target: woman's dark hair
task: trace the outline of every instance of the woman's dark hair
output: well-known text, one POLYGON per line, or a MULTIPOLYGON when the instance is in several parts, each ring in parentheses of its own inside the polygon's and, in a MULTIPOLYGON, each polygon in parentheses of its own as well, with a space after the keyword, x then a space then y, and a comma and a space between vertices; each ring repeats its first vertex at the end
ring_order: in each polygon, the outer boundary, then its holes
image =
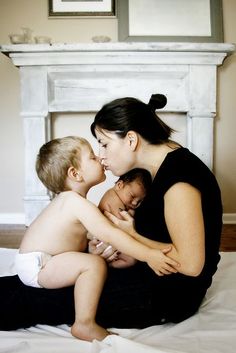
POLYGON ((135 98, 131 97, 127 97, 114 100, 104 105, 96 115, 94 121, 91 126, 91 131, 94 137, 96 137, 95 130, 97 128, 114 132, 121 137, 124 138, 128 131, 132 130, 138 133, 147 141, 151 144, 161 144, 169 141, 171 134, 174 130, 167 125, 155 114, 155 110, 163 108, 167 102, 166 96, 161 94, 152 95, 148 104, 146 104, 135 98))

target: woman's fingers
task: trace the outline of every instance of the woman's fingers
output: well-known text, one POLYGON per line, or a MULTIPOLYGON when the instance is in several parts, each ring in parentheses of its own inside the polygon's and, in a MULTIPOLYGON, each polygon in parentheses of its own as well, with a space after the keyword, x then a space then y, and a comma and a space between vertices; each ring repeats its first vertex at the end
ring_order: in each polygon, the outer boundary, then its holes
POLYGON ((89 248, 89 253, 101 256, 102 257, 108 262, 110 262, 117 258, 117 250, 115 250, 112 246, 97 239, 92 239, 94 240, 89 241, 89 245, 88 250, 89 248))
POLYGON ((132 215, 128 212, 122 209, 119 209, 121 215, 123 219, 129 221, 133 221, 133 219, 132 215))
POLYGON ((94 240, 89 241, 89 252, 96 255, 101 255, 107 247, 109 245, 97 239, 92 239, 94 240))
POLYGON ((109 263, 113 261, 118 259, 118 256, 119 252, 117 251, 115 251, 111 256, 106 259, 107 262, 109 263))
POLYGON ((119 223, 119 220, 116 216, 111 213, 107 211, 105 211, 104 214, 110 221, 116 225, 120 224, 119 223))

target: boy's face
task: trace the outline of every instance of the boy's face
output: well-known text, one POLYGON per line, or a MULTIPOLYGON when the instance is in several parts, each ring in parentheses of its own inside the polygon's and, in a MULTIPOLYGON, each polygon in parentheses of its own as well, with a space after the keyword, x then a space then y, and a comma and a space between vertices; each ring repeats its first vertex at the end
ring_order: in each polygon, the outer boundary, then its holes
POLYGON ((82 149, 81 159, 80 164, 80 172, 84 180, 89 187, 91 187, 100 183, 103 182, 106 178, 104 171, 104 168, 100 162, 100 159, 94 153, 91 147, 92 146, 84 145, 82 149))
POLYGON ((143 200, 146 195, 146 194, 145 190, 143 186, 140 182, 135 180, 131 182, 126 182, 126 183, 121 180, 115 184, 115 189, 119 197, 125 206, 127 210, 133 209, 131 210, 133 210, 137 208, 143 200))

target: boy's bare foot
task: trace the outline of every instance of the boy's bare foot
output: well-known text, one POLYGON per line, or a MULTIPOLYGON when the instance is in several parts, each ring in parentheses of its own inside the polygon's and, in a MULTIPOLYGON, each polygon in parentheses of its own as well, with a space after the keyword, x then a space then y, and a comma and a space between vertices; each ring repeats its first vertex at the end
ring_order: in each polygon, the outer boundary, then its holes
POLYGON ((82 340, 91 341, 94 339, 101 340, 102 340, 107 336, 111 334, 110 332, 109 332, 105 329, 95 323, 90 324, 74 323, 71 328, 71 332, 73 336, 82 340))

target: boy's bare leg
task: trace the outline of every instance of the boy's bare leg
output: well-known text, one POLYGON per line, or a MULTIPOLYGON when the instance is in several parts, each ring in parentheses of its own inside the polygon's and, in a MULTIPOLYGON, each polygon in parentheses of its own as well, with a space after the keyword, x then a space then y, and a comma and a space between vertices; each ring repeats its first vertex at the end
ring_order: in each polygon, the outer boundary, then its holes
POLYGON ((72 334, 75 336, 85 340, 97 339, 100 340, 104 339, 109 333, 109 332, 100 326, 96 324, 95 319, 98 303, 104 283, 106 278, 107 270, 107 266, 105 262, 101 257, 96 256, 93 259, 94 265, 90 266, 89 270, 83 272, 78 278, 75 284, 74 294, 75 302, 75 311, 76 315, 75 317, 75 321, 71 329, 72 334))
POLYGON ((95 321, 97 307, 101 292, 106 278, 107 270, 107 266, 104 260, 98 256, 84 253, 74 252, 67 252, 52 257, 50 261, 48 261, 44 268, 40 271, 38 280, 41 285, 46 288, 59 288, 72 285, 75 285, 74 293, 75 307, 75 321, 71 328, 72 335, 83 340, 87 340, 90 341, 94 339, 101 340, 105 338, 109 333, 107 330, 98 325, 95 321))

